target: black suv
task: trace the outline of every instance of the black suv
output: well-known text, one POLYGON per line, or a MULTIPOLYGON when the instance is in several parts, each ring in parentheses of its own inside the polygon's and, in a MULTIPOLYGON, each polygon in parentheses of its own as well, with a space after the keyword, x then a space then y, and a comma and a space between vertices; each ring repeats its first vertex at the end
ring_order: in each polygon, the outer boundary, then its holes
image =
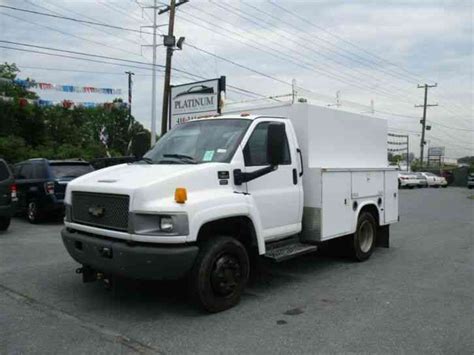
POLYGON ((10 224, 11 218, 13 214, 15 209, 16 195, 16 187, 14 183, 14 178, 12 173, 7 163, 2 159, 0 159, 0 230, 3 231, 7 230, 10 224))
POLYGON ((36 223, 48 216, 61 216, 64 212, 64 200, 67 183, 75 178, 88 173, 94 170, 92 166, 87 162, 80 160, 58 160, 36 159, 32 159, 15 164, 15 172, 17 191, 19 203, 18 209, 22 212, 26 212, 28 220, 32 223, 36 223))

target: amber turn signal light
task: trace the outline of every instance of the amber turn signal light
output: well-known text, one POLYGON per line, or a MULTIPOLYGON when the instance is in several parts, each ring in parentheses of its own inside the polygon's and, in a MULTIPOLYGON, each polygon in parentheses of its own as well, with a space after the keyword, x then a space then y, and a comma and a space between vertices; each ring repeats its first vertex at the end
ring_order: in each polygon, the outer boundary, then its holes
POLYGON ((186 202, 187 198, 187 193, 186 188, 176 188, 175 193, 175 202, 178 203, 183 204, 186 202))

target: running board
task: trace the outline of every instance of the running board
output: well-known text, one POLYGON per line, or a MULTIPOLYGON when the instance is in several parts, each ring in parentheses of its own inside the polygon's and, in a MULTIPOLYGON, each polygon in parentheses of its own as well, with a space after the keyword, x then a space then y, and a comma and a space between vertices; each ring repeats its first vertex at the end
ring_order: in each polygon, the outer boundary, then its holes
POLYGON ((292 238, 290 239, 271 243, 266 245, 266 252, 264 256, 277 262, 281 262, 298 256, 313 252, 317 250, 317 246, 309 244, 302 243, 297 239, 292 238))

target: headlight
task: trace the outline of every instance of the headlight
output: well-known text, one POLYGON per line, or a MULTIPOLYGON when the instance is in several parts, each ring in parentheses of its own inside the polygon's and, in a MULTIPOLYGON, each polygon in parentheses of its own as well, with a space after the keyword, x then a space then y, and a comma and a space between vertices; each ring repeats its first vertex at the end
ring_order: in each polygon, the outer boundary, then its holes
POLYGON ((160 230, 167 233, 172 232, 174 228, 173 220, 172 218, 167 216, 164 216, 160 218, 160 230))
POLYGON ((188 218, 186 213, 164 213, 160 214, 148 213, 131 213, 130 216, 129 232, 134 234, 147 235, 154 236, 152 235, 161 236, 183 236, 189 234, 188 218))

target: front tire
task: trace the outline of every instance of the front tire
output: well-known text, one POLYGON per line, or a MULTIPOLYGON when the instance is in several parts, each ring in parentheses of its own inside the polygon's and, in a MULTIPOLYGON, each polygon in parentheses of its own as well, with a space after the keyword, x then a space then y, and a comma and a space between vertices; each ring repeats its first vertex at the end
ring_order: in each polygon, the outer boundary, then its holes
POLYGON ((0 217, 0 231, 6 231, 10 225, 11 219, 10 217, 0 217))
POLYGON ((352 237, 351 243, 352 255, 355 260, 360 261, 364 261, 368 259, 371 255, 375 247, 377 234, 377 226, 376 221, 372 214, 368 212, 361 212, 359 216, 356 231, 352 237))
POLYGON ((230 308, 238 304, 242 293, 248 280, 250 267, 248 254, 244 246, 236 239, 229 237, 217 237, 204 241, 200 246, 200 250, 190 275, 190 280, 191 292, 195 302, 207 311, 213 313, 222 311, 230 308))

